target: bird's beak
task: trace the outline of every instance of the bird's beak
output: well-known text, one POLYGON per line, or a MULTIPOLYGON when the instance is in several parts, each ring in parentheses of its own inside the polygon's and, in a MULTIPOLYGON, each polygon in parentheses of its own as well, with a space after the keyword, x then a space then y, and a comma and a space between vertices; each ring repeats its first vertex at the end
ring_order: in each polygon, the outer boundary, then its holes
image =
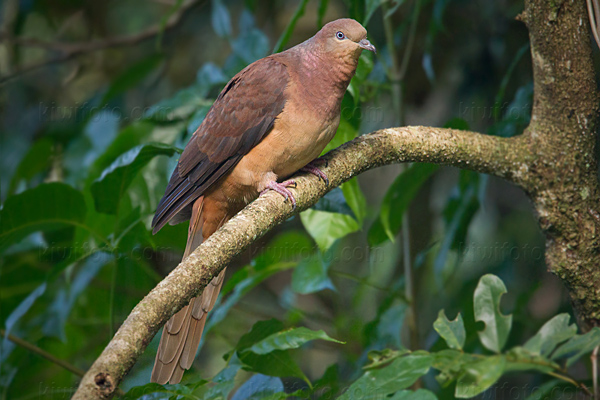
POLYGON ((376 55, 377 51, 374 45, 371 44, 370 41, 365 38, 365 39, 360 40, 358 43, 361 48, 367 50, 374 52, 376 55))

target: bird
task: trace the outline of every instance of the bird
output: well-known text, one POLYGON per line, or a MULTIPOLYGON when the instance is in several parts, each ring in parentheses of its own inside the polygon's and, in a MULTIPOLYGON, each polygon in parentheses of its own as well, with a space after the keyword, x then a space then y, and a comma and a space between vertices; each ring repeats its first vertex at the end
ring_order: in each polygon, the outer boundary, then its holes
MULTIPOLYGON (((167 223, 174 224, 189 220, 188 237, 183 258, 189 256, 198 246, 238 212, 260 195, 272 190, 280 194, 295 208, 296 201, 289 187, 297 185, 291 176, 300 170, 315 174, 328 183, 326 175, 320 170, 318 156, 334 136, 339 125, 342 99, 356 70, 361 52, 365 50, 376 52, 376 48, 367 38, 367 31, 358 21, 345 18, 326 23, 313 37, 283 52, 272 54, 249 65, 231 79, 217 97, 204 119, 187 144, 172 174, 152 221, 153 234, 157 232, 167 223)), ((185 371, 191 367, 196 355, 208 313, 214 306, 223 283, 226 268, 204 288, 200 295, 194 298, 164 325, 150 381, 162 384, 180 382, 185 371)))

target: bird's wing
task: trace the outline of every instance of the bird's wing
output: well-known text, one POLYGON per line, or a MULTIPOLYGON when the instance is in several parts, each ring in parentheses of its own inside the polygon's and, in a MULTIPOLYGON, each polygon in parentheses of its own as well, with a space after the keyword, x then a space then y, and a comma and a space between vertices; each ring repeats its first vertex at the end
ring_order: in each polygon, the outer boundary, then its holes
POLYGON ((285 65, 268 57, 252 64, 236 75, 225 87, 217 98, 204 120, 187 145, 170 180, 165 193, 158 205, 152 224, 154 234, 181 211, 187 211, 193 201, 202 195, 220 178, 232 169, 253 147, 257 145, 272 128, 276 118, 283 110, 286 101, 284 92, 289 80, 289 76, 285 65))

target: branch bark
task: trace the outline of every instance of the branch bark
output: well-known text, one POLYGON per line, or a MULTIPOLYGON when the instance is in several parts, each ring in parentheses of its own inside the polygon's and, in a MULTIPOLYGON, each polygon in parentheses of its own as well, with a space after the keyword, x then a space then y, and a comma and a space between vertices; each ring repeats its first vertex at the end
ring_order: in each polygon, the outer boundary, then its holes
POLYGON ((268 193, 249 205, 214 234, 183 261, 137 305, 117 332, 114 337, 85 375, 73 399, 99 399, 111 397, 120 382, 158 331, 171 316, 185 305, 203 289, 232 259, 269 230, 290 217, 312 206, 328 191, 364 171, 381 166, 401 162, 428 162, 454 166, 501 177, 520 185, 532 160, 522 137, 502 138, 470 132, 439 128, 419 127, 405 127, 381 130, 358 138, 327 154, 328 166, 323 169, 331 180, 328 188, 317 177, 302 175, 296 179, 299 189, 292 189, 297 200, 297 208, 293 212, 289 202, 284 202, 281 196, 273 192, 268 193))

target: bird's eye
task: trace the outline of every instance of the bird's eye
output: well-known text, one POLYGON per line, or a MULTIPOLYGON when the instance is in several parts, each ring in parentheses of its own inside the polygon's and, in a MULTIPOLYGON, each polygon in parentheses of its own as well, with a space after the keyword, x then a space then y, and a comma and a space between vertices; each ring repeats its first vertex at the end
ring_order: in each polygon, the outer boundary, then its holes
POLYGON ((338 40, 342 40, 346 38, 345 34, 343 32, 339 31, 336 33, 336 37, 338 40))

